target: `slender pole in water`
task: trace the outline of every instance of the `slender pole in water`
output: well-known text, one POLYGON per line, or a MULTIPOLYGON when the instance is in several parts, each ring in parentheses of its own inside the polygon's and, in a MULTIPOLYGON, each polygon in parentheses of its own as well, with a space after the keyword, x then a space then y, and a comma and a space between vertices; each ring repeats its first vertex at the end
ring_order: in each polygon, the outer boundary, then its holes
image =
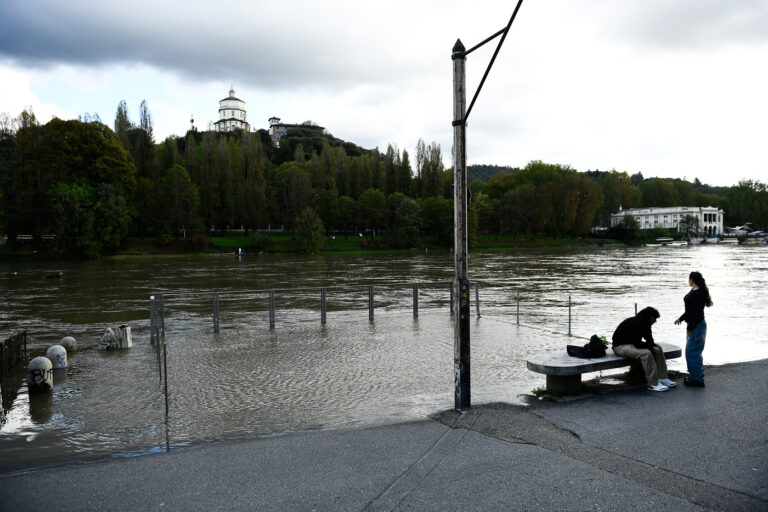
POLYGON ((162 294, 161 294, 157 297, 159 297, 159 305, 160 327, 160 333, 164 339, 165 334, 164 313, 164 298, 162 294))
POLYGON ((321 288, 321 324, 324 325, 326 324, 326 288, 322 287, 324 288, 321 288))
POLYGON ((571 297, 569 294, 568 301, 568 335, 571 336, 571 297))
POLYGON ((414 282, 413 285, 413 315, 414 317, 418 317, 418 283, 414 282))
POLYGON ((635 308, 635 315, 637 315, 637 303, 634 304, 635 308))
POLYGON ((517 325, 520 325, 520 293, 518 289, 517 292, 517 325))
POLYGON ((165 404, 166 416, 169 412, 168 397, 168 377, 167 354, 166 345, 164 342, 163 347, 163 358, 165 370, 164 375, 164 384, 165 404))
POLYGON ((156 347, 156 351, 158 364, 159 378, 160 382, 162 383, 163 378, 163 374, 161 358, 160 353, 160 344, 161 344, 160 340, 159 335, 156 335, 157 340, 156 347))
POLYGON ((454 289, 452 281, 450 284, 450 309, 451 315, 453 315, 454 299, 454 289))
POLYGON ((269 290, 269 325, 271 331, 275 328, 275 320, 274 297, 274 290, 269 290))
POLYGON ((475 282, 475 286, 476 306, 476 314, 477 318, 481 317, 480 309, 479 294, 478 284, 479 283, 475 282))
POLYGON ((150 295, 150 338, 151 344, 155 344, 155 336, 156 314, 155 297, 150 295))
POLYGON ((213 297, 213 327, 214 333, 219 333, 219 297, 217 292, 214 292, 213 297))
POLYGON ((369 321, 372 322, 374 321, 374 296, 373 285, 369 285, 369 321))

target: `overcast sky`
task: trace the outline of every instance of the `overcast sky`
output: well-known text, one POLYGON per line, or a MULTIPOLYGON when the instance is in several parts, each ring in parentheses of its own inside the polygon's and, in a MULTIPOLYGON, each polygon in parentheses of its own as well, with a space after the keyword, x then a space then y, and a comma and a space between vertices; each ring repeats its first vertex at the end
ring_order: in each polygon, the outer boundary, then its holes
MULTIPOLYGON (((391 0, 378 2, 345 0, 275 2, 232 0, 228 1, 1 0, 0 5, 0 111, 15 115, 30 105, 41 122, 95 112, 111 127, 119 100, 126 99, 132 120, 137 121, 140 100, 148 100, 158 141, 169 135, 185 135, 192 114, 200 130, 218 118, 218 103, 232 86, 245 103, 252 128, 266 128, 271 115, 293 124, 312 119, 334 135, 367 148, 385 149, 390 142, 412 153, 419 138, 440 143, 448 166, 452 143, 452 48, 459 37, 468 49, 507 25, 516 1, 391 0)), ((697 178, 712 185, 734 185, 741 179, 768 180, 768 0, 525 0, 468 121, 468 163, 522 166, 532 160, 569 165, 578 170, 615 170, 661 177, 697 178)), ((468 55, 468 102, 474 93, 498 40, 468 55)))

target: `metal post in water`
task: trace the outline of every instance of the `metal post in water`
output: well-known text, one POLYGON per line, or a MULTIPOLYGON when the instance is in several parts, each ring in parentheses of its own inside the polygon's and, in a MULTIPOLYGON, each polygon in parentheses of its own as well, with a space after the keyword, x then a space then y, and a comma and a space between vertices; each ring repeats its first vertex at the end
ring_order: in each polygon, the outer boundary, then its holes
POLYGON ((163 345, 163 358, 165 371, 164 372, 164 384, 165 404, 166 416, 169 412, 168 399, 168 377, 167 356, 167 352, 165 342, 163 345))
POLYGON ((159 378, 161 384, 163 379, 162 361, 161 363, 160 346, 161 342, 159 336, 160 335, 156 335, 157 340, 156 347, 157 360, 158 364, 159 378))
POLYGON ((271 330, 275 328, 275 320, 274 297, 274 290, 269 290, 269 327, 271 330))
POLYGON ((374 321, 374 296, 373 285, 369 285, 369 321, 372 322, 374 321))
POLYGON ((157 317, 156 313, 156 309, 155 296, 150 296, 150 341, 152 345, 156 342, 155 338, 157 317))
POLYGON ((413 315, 414 317, 418 317, 418 283, 414 282, 413 285, 413 315))
POLYGON ((520 293, 518 289, 517 292, 517 325, 520 325, 520 293))
POLYGON ((450 309, 451 315, 453 315, 454 303, 454 289, 452 281, 450 284, 450 309))
POLYGON ((480 309, 479 294, 478 284, 479 283, 475 282, 475 294, 476 310, 476 314, 477 318, 481 317, 480 309))
POLYGON ((635 308, 635 314, 636 316, 638 311, 637 308, 637 303, 634 304, 635 308))
POLYGON ((159 331, 160 335, 164 338, 165 334, 164 311, 164 298, 162 294, 158 296, 159 298, 159 316, 160 320, 159 331))
POLYGON ((324 325, 326 324, 326 288, 322 287, 324 288, 321 288, 321 324, 324 325))
POLYGON ((568 301, 568 335, 571 336, 571 297, 569 294, 568 301))
POLYGON ((214 333, 219 333, 219 297, 217 292, 214 292, 213 297, 213 329, 214 333))

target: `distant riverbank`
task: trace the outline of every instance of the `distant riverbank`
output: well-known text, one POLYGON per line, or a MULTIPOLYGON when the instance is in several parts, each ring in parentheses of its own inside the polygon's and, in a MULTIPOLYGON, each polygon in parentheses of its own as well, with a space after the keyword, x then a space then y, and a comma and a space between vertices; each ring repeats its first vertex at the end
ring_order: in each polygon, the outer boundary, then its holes
MULTIPOLYGON (((221 236, 203 237, 198 236, 175 239, 152 237, 127 239, 119 250, 111 254, 101 255, 107 257, 177 256, 200 256, 237 253, 241 251, 246 254, 263 253, 299 253, 298 245, 287 231, 260 232, 259 236, 245 235, 241 232, 231 232, 221 236)), ((511 235, 483 235, 469 247, 473 251, 511 251, 536 249, 553 250, 596 247, 618 247, 626 245, 617 240, 602 238, 541 237, 523 238, 511 235)), ((361 253, 373 253, 450 251, 452 247, 438 241, 436 237, 420 237, 418 245, 412 248, 397 247, 388 236, 372 237, 355 235, 326 236, 320 254, 361 253)), ((74 257, 43 249, 35 250, 30 240, 12 253, 0 245, 0 261, 68 260, 74 257)))
MULTIPOLYGON (((190 250, 183 240, 178 240, 162 245, 155 239, 130 239, 119 255, 235 253, 241 250, 245 253, 299 253, 298 245, 289 233, 281 232, 268 233, 268 239, 266 243, 255 241, 254 237, 235 234, 210 237, 206 248, 202 250, 190 250)), ((325 237, 320 253, 357 253, 450 251, 451 247, 441 243, 434 237, 421 237, 417 246, 412 248, 397 247, 387 236, 369 237, 336 235, 325 237)), ((594 247, 607 246, 622 246, 621 242, 609 239, 560 237, 555 239, 548 237, 539 237, 532 239, 523 239, 509 235, 502 235, 497 238, 492 236, 482 236, 478 242, 471 247, 472 250, 499 250, 594 247)))

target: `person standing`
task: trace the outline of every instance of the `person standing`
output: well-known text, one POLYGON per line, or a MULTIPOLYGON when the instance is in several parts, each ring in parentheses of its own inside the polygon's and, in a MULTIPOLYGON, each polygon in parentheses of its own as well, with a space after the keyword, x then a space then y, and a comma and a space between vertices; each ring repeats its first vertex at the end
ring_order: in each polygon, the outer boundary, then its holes
POLYGON ((613 335, 613 350, 616 355, 631 359, 638 359, 642 364, 649 390, 654 391, 665 391, 678 384, 669 379, 664 353, 660 346, 655 344, 652 334, 652 326, 660 316, 659 311, 652 307, 646 307, 635 315, 622 321, 616 329, 613 335))
POLYGON ((687 330, 685 354, 689 376, 683 380, 687 386, 704 387, 703 351, 706 337, 707 327, 704 315, 704 307, 711 307, 713 303, 705 280, 700 272, 694 271, 689 274, 689 284, 692 290, 684 296, 685 312, 674 323, 678 325, 685 320, 687 326, 687 330))

